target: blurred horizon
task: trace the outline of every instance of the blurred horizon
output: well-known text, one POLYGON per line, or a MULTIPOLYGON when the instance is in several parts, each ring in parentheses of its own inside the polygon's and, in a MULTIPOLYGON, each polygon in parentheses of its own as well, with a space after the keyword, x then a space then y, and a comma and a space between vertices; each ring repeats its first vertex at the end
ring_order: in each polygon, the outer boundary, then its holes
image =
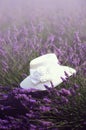
POLYGON ((78 14, 79 16, 82 11, 83 13, 83 9, 85 9, 84 3, 86 2, 83 0, 61 0, 63 1, 59 0, 14 0, 16 1, 12 0, 0 0, 0 24, 1 24, 0 26, 4 25, 6 23, 17 23, 21 24, 21 21, 26 20, 24 21, 28 21, 29 19, 29 17, 33 17, 37 16, 42 17, 49 17, 47 16, 53 17, 54 14, 60 14, 60 17, 65 17, 69 16, 77 18, 78 14))

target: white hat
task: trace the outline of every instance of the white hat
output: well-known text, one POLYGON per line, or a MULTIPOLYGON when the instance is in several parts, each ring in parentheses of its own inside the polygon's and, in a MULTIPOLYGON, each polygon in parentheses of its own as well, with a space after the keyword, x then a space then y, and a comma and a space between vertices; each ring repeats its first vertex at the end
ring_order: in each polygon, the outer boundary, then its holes
POLYGON ((65 71, 68 75, 69 76, 70 76, 74 74, 75 72, 76 74, 76 70, 72 68, 65 66, 60 65, 58 60, 55 54, 53 53, 48 53, 50 54, 46 54, 42 56, 38 57, 34 59, 30 62, 30 75, 26 78, 20 83, 20 86, 25 89, 33 89, 42 90, 46 90, 45 86, 43 85, 48 85, 46 86, 51 87, 51 82, 53 83, 54 87, 55 87, 61 83, 63 82, 62 78, 66 79, 67 78, 65 74, 65 71))

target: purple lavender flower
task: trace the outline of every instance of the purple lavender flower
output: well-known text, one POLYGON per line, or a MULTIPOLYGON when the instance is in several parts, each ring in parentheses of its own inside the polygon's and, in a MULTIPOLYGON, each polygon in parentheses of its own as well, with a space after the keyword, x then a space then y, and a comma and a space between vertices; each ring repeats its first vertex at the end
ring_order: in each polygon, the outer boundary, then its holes
POLYGON ((68 90, 64 88, 63 87, 60 91, 61 94, 64 95, 70 96, 71 94, 72 93, 68 90))
POLYGON ((72 95, 76 95, 76 91, 72 88, 70 88, 70 91, 72 95))
POLYGON ((66 77, 68 78, 69 76, 67 72, 66 71, 64 72, 66 77))
POLYGON ((49 98, 45 97, 44 99, 43 97, 44 102, 49 103, 51 103, 51 100, 49 98))
POLYGON ((62 102, 64 103, 68 103, 69 101, 65 96, 61 96, 62 102))
POLYGON ((74 88, 75 90, 79 88, 80 86, 76 84, 74 84, 74 88))
POLYGON ((44 112, 50 111, 51 108, 48 106, 40 106, 40 110, 44 112))
POLYGON ((37 126, 36 128, 36 125, 30 124, 30 130, 36 130, 37 126))
POLYGON ((61 78, 64 83, 65 81, 66 83, 67 79, 62 77, 61 78))
POLYGON ((34 99, 29 99, 30 103, 35 103, 38 102, 34 99))
POLYGON ((42 125, 46 127, 52 126, 54 124, 52 122, 40 120, 42 121, 40 121, 41 125, 42 125))

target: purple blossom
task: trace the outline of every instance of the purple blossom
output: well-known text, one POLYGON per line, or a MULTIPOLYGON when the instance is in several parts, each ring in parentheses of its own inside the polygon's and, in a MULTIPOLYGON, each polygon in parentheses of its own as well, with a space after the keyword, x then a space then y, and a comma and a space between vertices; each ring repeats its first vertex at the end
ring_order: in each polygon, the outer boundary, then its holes
POLYGON ((70 96, 71 94, 72 93, 68 90, 64 88, 63 87, 60 91, 61 94, 70 96))
POLYGON ((74 84, 74 88, 75 90, 79 88, 80 88, 80 86, 76 84, 74 84))
POLYGON ((41 124, 42 125, 46 127, 51 126, 54 124, 52 122, 46 121, 41 120, 40 122, 41 124))
POLYGON ((35 125, 31 124, 30 126, 30 130, 35 130, 37 127, 35 125))
POLYGON ((68 78, 69 76, 67 72, 66 71, 64 72, 66 77, 68 78))
POLYGON ((45 97, 44 99, 43 97, 44 102, 49 103, 51 103, 51 100, 50 99, 45 97))
POLYGON ((76 95, 76 91, 72 88, 70 88, 70 91, 72 95, 76 95))
POLYGON ((34 99, 29 99, 30 103, 36 103, 36 100, 34 99))
POLYGON ((67 79, 62 77, 61 78, 64 83, 65 81, 66 83, 67 79))
POLYGON ((50 111, 51 108, 47 106, 40 106, 40 110, 44 112, 49 111, 50 111))
POLYGON ((65 96, 61 96, 62 102, 64 103, 68 103, 69 101, 65 96))

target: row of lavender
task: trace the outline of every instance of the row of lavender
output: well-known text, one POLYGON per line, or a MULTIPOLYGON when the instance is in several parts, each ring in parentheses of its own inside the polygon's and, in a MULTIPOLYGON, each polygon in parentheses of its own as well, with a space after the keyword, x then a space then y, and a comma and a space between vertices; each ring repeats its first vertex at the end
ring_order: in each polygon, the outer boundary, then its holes
POLYGON ((64 129, 65 127, 69 129, 74 129, 78 130, 80 128, 85 127, 86 121, 86 91, 85 87, 86 85, 86 67, 85 69, 86 63, 86 44, 82 37, 81 39, 80 33, 83 34, 82 30, 79 30, 81 25, 82 21, 77 22, 72 20, 70 16, 64 19, 60 19, 60 23, 56 16, 45 18, 47 19, 38 19, 38 15, 37 18, 32 19, 26 24, 21 27, 13 26, 4 31, 1 31, 0 36, 0 129, 5 130, 10 130, 14 129, 15 130, 19 129, 28 130, 26 129, 35 130, 45 130, 49 129, 53 130, 64 129), (19 83, 28 75, 29 71, 29 61, 37 56, 50 52, 54 52, 62 64, 70 66, 77 70, 77 74, 73 76, 70 80, 64 81, 65 82, 56 88, 58 89, 54 89, 52 85, 52 89, 50 89, 46 85, 47 91, 42 93, 40 92, 35 93, 30 91, 22 90, 24 89, 19 88, 19 83), (42 98, 40 100, 40 94, 42 98))
MULTIPOLYGON (((29 63, 31 59, 35 58, 35 57, 49 52, 53 52, 56 53, 57 56, 62 64, 65 64, 75 68, 75 69, 83 71, 85 74, 86 57, 85 59, 86 49, 86 42, 79 38, 79 31, 74 31, 71 35, 72 26, 69 33, 68 31, 67 33, 66 26, 67 28, 66 23, 64 26, 62 25, 59 27, 55 25, 52 25, 52 22, 47 25, 43 25, 45 24, 41 22, 35 25, 35 22, 32 22, 22 27, 18 28, 15 26, 11 28, 4 32, 1 32, 0 37, 0 79, 1 81, 0 85, 10 85, 14 84, 15 86, 20 84, 18 83, 28 74, 29 70, 29 63)), ((67 25, 70 23, 68 20, 67 25)))

